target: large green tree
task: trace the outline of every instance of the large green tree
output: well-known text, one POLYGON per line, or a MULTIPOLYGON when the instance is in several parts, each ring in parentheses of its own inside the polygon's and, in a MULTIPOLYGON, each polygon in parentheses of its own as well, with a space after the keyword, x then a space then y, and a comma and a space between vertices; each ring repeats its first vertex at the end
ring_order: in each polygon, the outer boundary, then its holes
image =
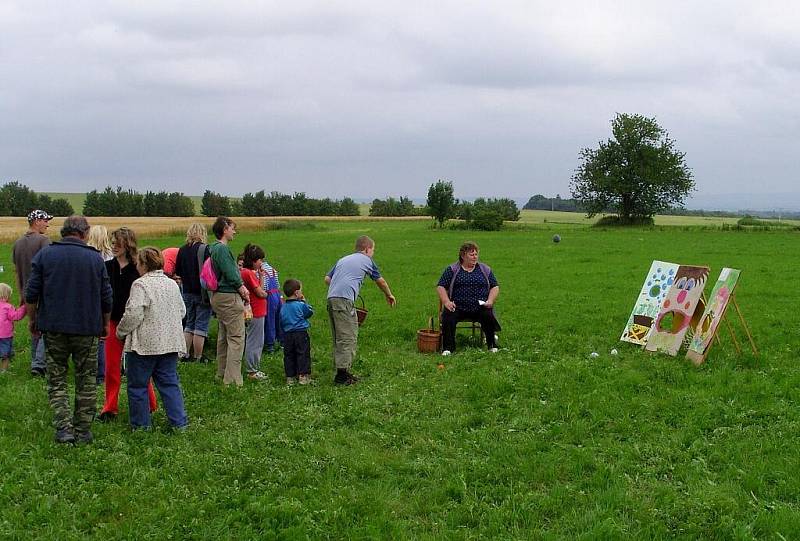
POLYGON ((685 162, 685 154, 675 149, 675 143, 655 119, 636 114, 618 114, 612 121, 612 138, 600 143, 597 149, 583 148, 580 153, 580 164, 573 175, 571 183, 572 195, 589 216, 610 210, 617 211, 621 223, 635 223, 649 219, 655 214, 675 206, 681 206, 687 196, 695 187, 692 172, 685 162))
POLYGON ((454 216, 456 208, 456 202, 454 196, 454 190, 452 182, 448 181, 439 180, 429 187, 427 198, 427 206, 432 217, 438 222, 441 228, 445 221, 449 218, 454 216))

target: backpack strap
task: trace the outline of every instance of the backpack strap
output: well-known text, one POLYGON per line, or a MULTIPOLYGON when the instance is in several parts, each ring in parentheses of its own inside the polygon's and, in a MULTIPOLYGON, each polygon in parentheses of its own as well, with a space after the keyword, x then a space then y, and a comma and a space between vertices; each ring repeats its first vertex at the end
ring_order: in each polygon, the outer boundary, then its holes
MULTIPOLYGON (((205 261, 205 252, 208 247, 208 245, 204 243, 199 243, 197 254, 198 272, 198 278, 202 271, 203 265, 205 261)), ((201 303, 205 306, 210 305, 210 296, 208 291, 201 285, 200 289, 201 303)))
POLYGON ((199 243, 198 248, 197 254, 198 274, 202 269, 203 264, 205 260, 205 251, 208 245, 204 243, 199 243))

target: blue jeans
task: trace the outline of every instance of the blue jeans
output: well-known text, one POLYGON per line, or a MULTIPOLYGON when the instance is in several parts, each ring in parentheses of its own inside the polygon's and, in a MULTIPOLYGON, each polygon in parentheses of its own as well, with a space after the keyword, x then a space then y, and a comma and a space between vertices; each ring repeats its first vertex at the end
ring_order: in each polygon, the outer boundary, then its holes
POLYGON ((37 336, 31 335, 31 370, 40 370, 45 371, 47 367, 45 356, 45 344, 41 334, 37 336))
POLYGON ((184 327, 184 332, 198 336, 207 337, 209 324, 211 317, 212 310, 210 304, 202 304, 201 294, 183 293, 182 295, 186 309, 186 313, 184 327))
POLYGON ((184 401, 177 371, 178 353, 170 353, 158 355, 140 355, 135 352, 129 352, 127 360, 127 390, 129 405, 129 415, 132 428, 149 428, 151 424, 150 408, 147 387, 148 380, 152 377, 161 397, 168 420, 174 428, 181 428, 188 425, 188 420, 184 407, 184 401))
POLYGON ((267 299, 267 313, 264 319, 264 332, 265 344, 269 352, 273 351, 276 342, 281 343, 283 334, 280 328, 280 317, 281 301, 279 293, 269 293, 267 299))
POLYGON ((98 385, 104 383, 105 377, 105 339, 101 338, 99 340, 98 347, 97 362, 98 360, 97 374, 96 381, 98 385))

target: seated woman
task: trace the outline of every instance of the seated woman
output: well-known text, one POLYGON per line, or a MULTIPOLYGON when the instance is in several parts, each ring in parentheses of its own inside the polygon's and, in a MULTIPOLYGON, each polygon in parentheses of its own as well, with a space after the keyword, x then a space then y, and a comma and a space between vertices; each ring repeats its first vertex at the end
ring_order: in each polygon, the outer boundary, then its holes
POLYGON ((448 266, 442 274, 437 286, 437 291, 443 308, 441 319, 443 346, 442 355, 450 355, 455 349, 455 334, 457 322, 466 320, 478 322, 486 338, 487 346, 490 352, 497 352, 495 333, 501 329, 494 314, 493 307, 499 292, 498 283, 490 267, 478 262, 479 248, 474 242, 466 241, 459 249, 459 261, 448 266))
POLYGON ((173 428, 181 429, 187 426, 188 421, 184 406, 183 395, 177 372, 178 355, 186 352, 182 321, 186 311, 177 283, 164 274, 162 255, 156 247, 145 247, 138 252, 136 260, 137 269, 141 277, 133 282, 124 314, 116 329, 117 338, 124 341, 124 350, 128 355, 128 396, 131 428, 150 428, 151 422, 147 386, 151 376, 162 398, 167 417, 173 428))

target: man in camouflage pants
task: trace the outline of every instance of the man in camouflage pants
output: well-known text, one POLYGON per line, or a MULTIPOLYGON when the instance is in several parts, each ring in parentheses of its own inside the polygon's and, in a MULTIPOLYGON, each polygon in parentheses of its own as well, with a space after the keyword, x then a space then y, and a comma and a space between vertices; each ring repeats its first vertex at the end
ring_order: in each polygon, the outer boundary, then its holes
POLYGON ((84 243, 90 226, 83 216, 71 216, 65 220, 61 231, 62 239, 40 250, 33 258, 31 274, 26 285, 25 297, 32 332, 42 331, 45 343, 49 402, 53 410, 57 443, 89 443, 94 439, 90 430, 96 407, 96 379, 98 339, 108 333, 112 299, 112 291, 103 260, 99 252, 84 243), (75 409, 73 414, 70 408, 67 384, 68 364, 71 355, 75 368, 75 409))

